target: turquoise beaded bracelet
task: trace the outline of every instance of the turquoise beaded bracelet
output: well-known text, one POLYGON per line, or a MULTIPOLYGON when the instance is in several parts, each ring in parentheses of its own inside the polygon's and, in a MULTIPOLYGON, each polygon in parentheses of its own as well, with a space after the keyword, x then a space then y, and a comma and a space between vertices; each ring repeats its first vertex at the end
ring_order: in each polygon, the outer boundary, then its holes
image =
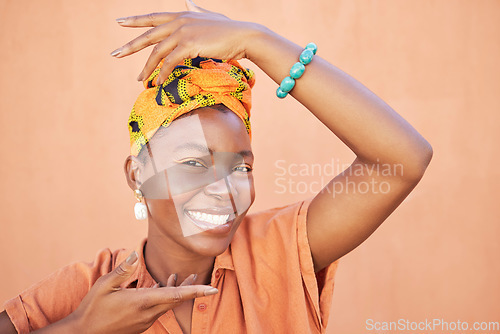
POLYGON ((305 70, 305 65, 309 64, 312 60, 317 50, 317 45, 314 43, 309 43, 301 53, 299 58, 299 62, 295 63, 290 70, 290 75, 283 79, 280 85, 277 89, 276 93, 277 97, 281 98, 285 98, 288 94, 295 86, 295 79, 299 79, 303 74, 305 70))

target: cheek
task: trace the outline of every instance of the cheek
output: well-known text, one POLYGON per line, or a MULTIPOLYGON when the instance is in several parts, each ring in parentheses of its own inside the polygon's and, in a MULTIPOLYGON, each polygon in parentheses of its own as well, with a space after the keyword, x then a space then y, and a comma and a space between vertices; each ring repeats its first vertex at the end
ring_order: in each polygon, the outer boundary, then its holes
POLYGON ((249 178, 250 185, 251 201, 253 203, 255 199, 255 191, 253 175, 252 174, 249 178))
POLYGON ((172 219, 176 216, 176 212, 174 203, 172 199, 146 199, 146 203, 148 208, 149 213, 153 218, 155 220, 172 219))
POLYGON ((252 175, 249 175, 247 179, 241 182, 235 183, 235 188, 237 192, 237 196, 235 198, 235 203, 237 208, 238 214, 247 211, 253 203, 255 199, 255 191, 253 177, 252 175))
MULTIPOLYGON (((193 200, 197 202, 203 202, 206 196, 203 193, 203 188, 198 188, 193 190, 175 195, 170 199, 158 199, 146 198, 146 202, 149 211, 152 217, 155 221, 179 222, 179 216, 183 216, 183 210, 186 204, 193 200)), ((233 191, 236 190, 237 196, 233 197, 237 209, 237 213, 240 214, 248 210, 255 200, 255 192, 253 175, 249 175, 247 179, 236 181, 233 184, 234 188, 233 191)))
POLYGON ((154 220, 165 220, 179 222, 178 212, 184 205, 186 203, 193 198, 193 196, 200 190, 194 190, 192 191, 180 194, 174 196, 170 199, 146 199, 147 204, 149 211, 151 215, 154 220))

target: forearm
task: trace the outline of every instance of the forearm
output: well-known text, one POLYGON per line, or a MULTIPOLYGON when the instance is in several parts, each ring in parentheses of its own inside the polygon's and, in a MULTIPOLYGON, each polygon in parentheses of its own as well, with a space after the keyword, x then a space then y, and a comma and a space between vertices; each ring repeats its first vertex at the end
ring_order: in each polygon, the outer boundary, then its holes
POLYGON ((0 333, 5 334, 17 334, 17 332, 9 317, 6 312, 7 311, 2 311, 0 314, 0 333))
POLYGON ((46 327, 37 330, 32 333, 36 334, 55 334, 78 333, 82 333, 82 331, 77 328, 76 320, 71 313, 70 315, 65 318, 58 321, 46 327))
MULTIPOLYGON (((48 326, 32 332, 38 334, 43 334, 48 333, 52 334, 81 333, 81 331, 77 329, 76 322, 70 314, 69 316, 59 321, 48 326)), ((5 311, 0 313, 0 333, 5 334, 16 334, 17 332, 9 317, 5 311)))
MULTIPOLYGON (((297 80, 295 88, 289 93, 307 108, 334 133, 363 161, 369 163, 376 163, 403 164, 405 173, 409 176, 420 175, 424 171, 432 155, 432 149, 429 143, 406 121, 381 99, 356 80, 347 74, 316 55, 311 63, 307 65, 303 76, 297 80)), ((246 51, 247 57, 279 84, 288 74, 291 67, 297 60, 303 48, 261 26, 257 25, 253 32, 254 36, 246 51)))

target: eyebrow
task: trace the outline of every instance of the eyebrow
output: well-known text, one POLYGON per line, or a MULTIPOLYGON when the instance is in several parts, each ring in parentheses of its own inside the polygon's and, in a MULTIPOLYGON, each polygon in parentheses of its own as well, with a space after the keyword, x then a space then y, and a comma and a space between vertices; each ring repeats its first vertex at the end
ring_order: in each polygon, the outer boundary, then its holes
MULTIPOLYGON (((202 144, 197 143, 193 142, 188 142, 180 145, 175 148, 174 151, 175 152, 182 150, 190 149, 191 150, 195 150, 208 154, 213 154, 214 152, 213 150, 202 144)), ((253 159, 254 157, 252 151, 248 150, 241 150, 243 151, 237 152, 237 153, 245 157, 249 157, 253 159)))

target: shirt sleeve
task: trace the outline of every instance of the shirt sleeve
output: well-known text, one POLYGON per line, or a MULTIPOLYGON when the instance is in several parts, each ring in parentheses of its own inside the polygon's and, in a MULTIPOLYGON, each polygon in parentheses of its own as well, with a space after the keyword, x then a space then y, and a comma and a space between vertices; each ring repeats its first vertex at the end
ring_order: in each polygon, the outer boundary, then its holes
POLYGON ((315 273, 307 232, 307 214, 312 198, 302 201, 252 214, 241 225, 233 240, 231 249, 241 297, 247 323, 251 323, 256 332, 261 331, 295 333, 325 333, 330 312, 334 285, 334 277, 337 269, 338 261, 332 263, 319 272, 315 273))
POLYGON ((333 295, 334 285, 334 279, 338 265, 339 260, 332 263, 317 273, 315 274, 310 247, 307 234, 307 227, 306 220, 307 214, 312 198, 302 202, 299 210, 297 222, 297 241, 299 254, 300 268, 306 289, 310 297, 319 316, 322 331, 326 330, 330 313, 333 295))
POLYGON ((78 306, 91 287, 99 277, 111 271, 113 260, 113 253, 108 249, 103 249, 97 255, 95 261, 91 263, 79 262, 68 265, 55 272, 43 280, 30 287, 14 298, 7 301, 4 305, 5 310, 19 334, 27 333, 47 326, 64 318, 74 311, 78 306))

